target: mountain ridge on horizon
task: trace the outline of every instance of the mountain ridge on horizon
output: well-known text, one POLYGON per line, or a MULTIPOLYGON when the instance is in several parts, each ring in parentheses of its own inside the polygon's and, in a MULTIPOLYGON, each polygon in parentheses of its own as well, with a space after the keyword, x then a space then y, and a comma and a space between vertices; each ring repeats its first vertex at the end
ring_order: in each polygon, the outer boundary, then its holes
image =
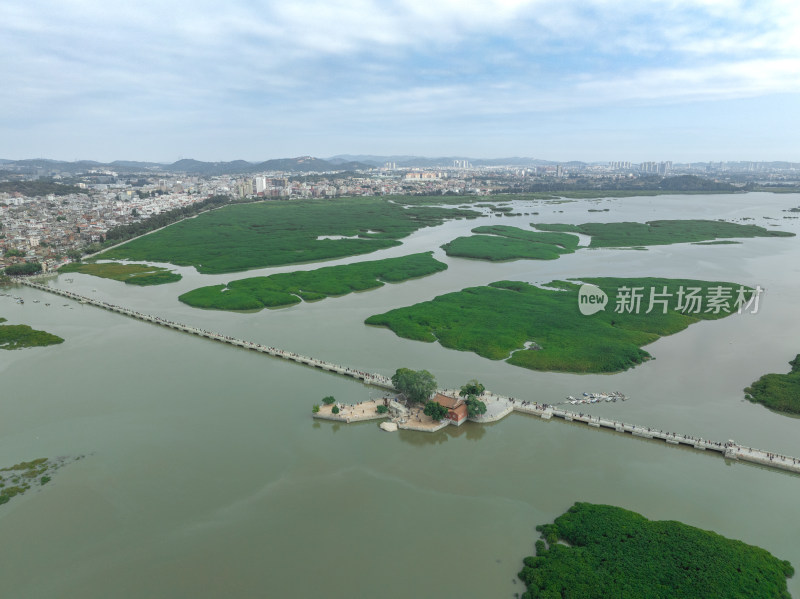
MULTIPOLYGON (((334 172, 368 170, 382 167, 387 163, 393 163, 399 168, 423 168, 452 167, 454 161, 467 161, 474 166, 514 166, 525 167, 558 165, 569 166, 584 166, 590 164, 603 164, 607 162, 557 161, 523 157, 489 158, 480 159, 459 156, 433 157, 406 155, 341 154, 322 159, 308 155, 291 158, 280 158, 257 162, 240 159, 228 161, 206 161, 184 158, 171 163, 143 161, 116 160, 109 162, 89 160, 64 161, 44 158, 14 160, 0 158, 0 171, 18 168, 30 168, 59 169, 73 174, 93 168, 105 168, 128 174, 144 172, 199 175, 252 174, 267 171, 304 173, 334 171, 334 172)), ((769 161, 760 163, 783 168, 800 166, 790 161, 769 161)), ((727 161, 732 162, 751 162, 747 161, 727 161)))
POLYGON ((59 169, 73 173, 92 168, 104 168, 127 172, 139 172, 143 171, 211 175, 234 174, 247 174, 268 171, 301 172, 314 172, 368 170, 382 167, 389 161, 402 168, 427 168, 452 166, 454 160, 465 160, 476 166, 495 166, 502 165, 533 166, 541 164, 557 164, 557 162, 523 158, 476 159, 465 157, 430 157, 407 155, 338 155, 323 159, 306 155, 290 158, 280 158, 257 162, 248 161, 240 159, 228 161, 203 161, 190 158, 183 158, 171 163, 147 161, 116 160, 109 162, 102 162, 86 159, 67 161, 44 158, 22 159, 0 159, 0 169, 27 168, 59 169))

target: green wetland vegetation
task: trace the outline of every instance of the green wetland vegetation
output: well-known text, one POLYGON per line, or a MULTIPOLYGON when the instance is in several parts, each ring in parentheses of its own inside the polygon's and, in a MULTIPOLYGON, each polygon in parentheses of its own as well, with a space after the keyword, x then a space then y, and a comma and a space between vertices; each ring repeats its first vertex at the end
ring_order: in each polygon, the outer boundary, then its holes
MULTIPOLYGON (((64 339, 55 335, 42 331, 33 329, 27 325, 10 325, 0 324, 0 349, 12 350, 31 347, 46 346, 63 343, 64 339)), ((6 322, 5 318, 0 317, 0 323, 6 322)))
POLYGON ((522 259, 557 259, 560 255, 575 252, 578 248, 579 238, 571 233, 579 233, 591 236, 590 248, 620 248, 643 249, 647 246, 691 242, 698 245, 739 244, 730 237, 789 237, 795 234, 781 231, 771 231, 755 225, 744 225, 720 221, 686 220, 665 220, 646 223, 627 222, 613 223, 587 223, 580 225, 552 224, 530 224, 542 231, 528 231, 514 227, 500 225, 476 227, 472 231, 475 235, 457 238, 442 247, 449 256, 463 257, 491 261, 500 261, 522 259))
POLYGON ((63 266, 59 269, 59 273, 81 273, 124 282, 128 284, 143 286, 159 285, 178 281, 182 278, 180 274, 172 272, 165 268, 139 264, 123 264, 110 262, 108 263, 70 263, 63 266))
POLYGON ((768 408, 776 411, 793 415, 800 415, 800 353, 790 363, 791 369, 788 374, 766 374, 744 390, 746 399, 752 402, 762 404, 768 408))
POLYGON ((440 225, 447 220, 462 218, 477 218, 481 213, 469 210, 426 206, 402 205, 383 198, 344 198, 333 200, 307 200, 299 201, 279 200, 228 206, 191 218, 109 250, 103 254, 104 258, 165 262, 185 266, 194 266, 199 272, 209 274, 234 272, 257 268, 317 261, 364 254, 401 244, 398 240, 424 227, 440 225), (325 235, 346 238, 324 239, 325 235))
POLYGON ((525 558, 519 577, 527 586, 523 599, 561 599, 565 597, 588 599, 639 599, 645 597, 668 599, 791 599, 786 582, 795 572, 789 561, 778 559, 764 549, 675 521, 652 521, 637 513, 614 506, 577 503, 551 524, 536 526, 544 540, 536 541, 536 555, 525 558))
POLYGON ((698 297, 707 298, 715 287, 731 288, 731 297, 720 304, 735 314, 738 285, 733 283, 661 278, 587 278, 580 280, 596 285, 606 293, 609 299, 604 311, 588 316, 581 314, 578 307, 578 284, 562 281, 549 282, 545 288, 514 281, 499 281, 486 286, 469 288, 439 296, 431 300, 369 317, 365 324, 388 327, 400 337, 427 342, 438 342, 446 348, 472 352, 493 360, 504 360, 511 364, 533 370, 581 373, 606 373, 623 371, 652 358, 642 347, 664 336, 674 334, 701 320, 719 319, 728 315, 724 310, 707 312, 707 302, 703 301, 698 313, 676 311, 679 288, 696 288, 698 297), (640 311, 616 313, 617 288, 643 288, 640 311), (670 296, 665 314, 661 304, 654 304, 654 309, 647 315, 651 287, 658 295, 665 289, 670 296))
POLYGON ((771 231, 757 225, 745 225, 721 221, 697 220, 659 220, 645 223, 628 222, 608 223, 585 223, 580 225, 531 223, 539 230, 569 233, 579 233, 591 236, 590 247, 595 248, 664 245, 679 243, 710 241, 720 239, 764 237, 793 237, 794 233, 779 231, 771 231))
POLYGON ((565 233, 528 231, 514 227, 501 225, 475 227, 471 232, 477 235, 459 237, 442 246, 448 256, 464 257, 492 261, 500 261, 521 259, 556 260, 560 255, 574 252, 577 248, 579 241, 577 236, 565 233))
MULTIPOLYGON (((0 469, 0 505, 8 503, 12 498, 19 496, 32 489, 45 485, 52 480, 52 474, 73 459, 65 457, 61 457, 54 459, 40 458, 25 462, 21 462, 12 466, 0 469)), ((82 459, 82 455, 74 459, 82 459)))
POLYGON ((402 257, 337 266, 325 267, 309 271, 299 271, 237 280, 224 285, 207 286, 190 291, 180 296, 179 300, 193 307, 223 310, 252 310, 266 307, 277 308, 293 305, 302 301, 316 301, 331 296, 342 296, 353 292, 370 290, 383 286, 385 282, 396 283, 446 270, 448 265, 434 259, 431 251, 402 257))

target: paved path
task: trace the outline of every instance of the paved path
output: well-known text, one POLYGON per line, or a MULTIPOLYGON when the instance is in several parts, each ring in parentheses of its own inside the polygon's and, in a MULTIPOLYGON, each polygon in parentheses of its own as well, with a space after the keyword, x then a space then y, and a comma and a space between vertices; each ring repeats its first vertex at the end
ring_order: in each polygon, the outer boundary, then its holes
MULTIPOLYGON (((470 419, 479 423, 485 423, 498 421, 514 411, 538 416, 544 419, 558 418, 568 421, 584 423, 593 428, 603 429, 648 439, 661 440, 673 445, 681 445, 702 451, 716 451, 728 459, 747 461, 767 467, 780 469, 800 474, 800 459, 737 444, 732 440, 718 442, 674 432, 667 432, 624 422, 561 409, 551 405, 517 399, 487 392, 482 398, 487 405, 487 412, 482 416, 470 419)), ((150 323, 292 361, 297 363, 360 380, 367 384, 395 391, 390 378, 383 375, 365 372, 310 357, 212 332, 142 313, 119 306, 20 278, 17 282, 39 290, 52 293, 150 323)), ((409 424, 400 427, 415 430, 416 426, 409 424)), ((442 393, 453 395, 454 390, 443 390, 442 393)), ((446 426, 445 421, 436 431, 446 426)), ((418 429, 430 432, 430 428, 418 429)))
MULTIPOLYGON (((551 405, 528 401, 487 393, 487 408, 490 404, 505 405, 505 410, 499 407, 494 408, 494 414, 513 411, 534 415, 544 419, 558 418, 567 421, 584 423, 590 427, 626 434, 646 439, 661 440, 668 444, 679 445, 701 451, 711 451, 718 452, 727 459, 746 461, 764 466, 788 471, 800 474, 800 458, 780 454, 737 444, 732 440, 721 442, 674 432, 646 427, 617 420, 564 410, 551 405)), ((476 422, 489 422, 493 420, 476 418, 476 422)))
POLYGON ((33 288, 63 296, 77 301, 131 317, 143 321, 239 347, 286 359, 297 363, 357 379, 374 386, 394 390, 391 379, 383 375, 361 371, 292 352, 239 339, 139 312, 113 304, 56 288, 23 279, 17 281, 33 288))

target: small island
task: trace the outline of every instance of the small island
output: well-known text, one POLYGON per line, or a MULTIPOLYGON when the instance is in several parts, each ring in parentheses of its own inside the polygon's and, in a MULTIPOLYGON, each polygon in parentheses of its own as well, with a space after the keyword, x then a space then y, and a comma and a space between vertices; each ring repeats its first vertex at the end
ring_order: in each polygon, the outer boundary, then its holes
POLYGON ((795 237, 794 233, 781 231, 772 231, 756 225, 745 225, 723 221, 699 220, 658 220, 644 223, 632 222, 598 223, 586 223, 579 225, 555 224, 531 224, 539 230, 568 233, 578 233, 591 236, 590 248, 636 247, 701 242, 722 239, 764 237, 795 237))
MULTIPOLYGON (((12 466, 0 469, 0 505, 6 504, 13 498, 24 494, 32 489, 43 486, 52 480, 52 474, 74 459, 64 457, 60 457, 55 459, 41 458, 26 462, 21 462, 12 466)), ((75 460, 83 458, 78 456, 75 460)))
POLYGON ((752 402, 762 404, 766 407, 777 412, 793 415, 800 415, 800 353, 790 363, 791 369, 788 374, 766 374, 744 390, 746 399, 752 402))
POLYGON ((501 261, 521 259, 551 260, 559 258, 563 254, 573 253, 577 248, 579 239, 575 234, 527 231, 515 227, 499 225, 481 226, 471 230, 476 234, 468 237, 459 237, 442 246, 448 256, 462 257, 492 261, 501 261))
POLYGON ((351 423, 372 420, 390 419, 391 423, 382 423, 381 428, 387 431, 395 431, 399 429, 427 432, 436 432, 449 425, 461 426, 469 419, 478 420, 487 413, 487 405, 482 399, 486 387, 473 378, 458 390, 440 391, 432 374, 426 370, 415 371, 408 368, 399 368, 391 378, 391 383, 397 394, 351 404, 340 403, 332 396, 327 396, 319 403, 312 405, 313 418, 351 423))
POLYGON ((160 285, 181 280, 182 276, 162 267, 151 266, 144 264, 123 264, 114 262, 94 263, 87 263, 75 262, 64 265, 59 269, 59 273, 80 273, 123 282, 127 284, 142 286, 160 285))
MULTIPOLYGON (((0 349, 11 350, 32 347, 46 346, 63 343, 64 339, 55 335, 42 331, 33 329, 27 325, 10 325, 0 324, 0 349)), ((0 323, 6 322, 5 318, 0 317, 0 323)))
POLYGON ((286 307, 305 301, 315 301, 334 296, 342 296, 354 292, 370 290, 383 286, 385 282, 396 283, 447 270, 447 265, 433 258, 432 251, 400 257, 335 266, 325 267, 309 271, 298 271, 237 280, 224 285, 216 285, 197 288, 178 297, 180 301, 196 308, 239 311, 286 307))
POLYGON ((437 342, 447 348, 473 352, 487 358, 534 370, 582 373, 607 373, 627 370, 652 358, 642 347, 664 336, 674 334, 701 320, 718 319, 736 312, 736 290, 740 288, 753 292, 734 283, 654 278, 586 278, 581 281, 596 285, 608 295, 609 303, 605 310, 587 317, 579 311, 579 284, 555 280, 540 287, 517 281, 499 281, 483 287, 473 287, 439 296, 431 300, 366 318, 365 324, 388 327, 400 337, 427 342, 437 342), (716 313, 704 303, 697 312, 675 310, 680 289, 696 289, 700 297, 707 297, 719 287, 733 291, 716 313), (641 289, 645 295, 639 311, 617 313, 614 298, 618 289, 641 289), (661 306, 647 314, 649 290, 665 291, 671 298, 669 308, 664 314, 661 306))
POLYGON ((629 222, 611 223, 587 223, 580 225, 550 224, 530 224, 540 231, 528 231, 515 227, 499 225, 477 227, 471 230, 475 235, 457 238, 442 246, 448 256, 463 257, 491 261, 500 261, 524 259, 551 260, 578 250, 579 239, 574 233, 591 236, 590 248, 627 248, 644 249, 648 246, 673 244, 689 242, 698 245, 717 245, 742 243, 731 238, 768 237, 787 237, 795 234, 779 231, 771 231, 755 225, 744 225, 722 221, 682 220, 667 220, 644 223, 629 222))
POLYGON ((613 506, 577 503, 551 524, 536 526, 543 539, 536 542, 536 555, 525 558, 519 577, 527 586, 523 599, 575 597, 590 599, 658 597, 664 599, 790 599, 786 581, 795 573, 789 561, 780 560, 764 549, 675 521, 652 521, 637 513, 613 506))

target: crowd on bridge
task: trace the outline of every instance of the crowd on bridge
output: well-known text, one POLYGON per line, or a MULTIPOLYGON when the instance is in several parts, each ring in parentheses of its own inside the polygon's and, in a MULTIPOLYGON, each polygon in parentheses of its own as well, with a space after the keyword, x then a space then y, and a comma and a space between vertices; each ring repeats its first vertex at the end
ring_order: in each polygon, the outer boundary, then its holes
MULTIPOLYGON (((177 329, 197 335, 249 348, 309 365, 319 367, 368 382, 378 383, 383 386, 392 387, 391 379, 383 375, 375 374, 337 365, 276 348, 238 339, 203 329, 195 328, 159 317, 150 315, 99 300, 94 300, 71 292, 25 280, 20 283, 45 291, 50 292, 149 322, 177 329)), ((677 433, 612 421, 606 421, 617 429, 629 430, 634 433, 647 431, 648 435, 658 436, 667 440, 690 443, 698 449, 712 448, 725 454, 760 463, 772 463, 776 466, 800 472, 800 463, 797 458, 742 446, 729 441, 725 443, 710 441, 688 435, 681 435, 677 433)), ((552 405, 523 400, 517 405, 517 398, 498 396, 488 393, 486 398, 491 397, 510 403, 514 409, 521 411, 534 410, 542 415, 553 414, 562 417, 585 419, 601 424, 601 419, 579 413, 574 413, 564 410, 554 410, 552 405)))
POLYGON ((25 284, 42 290, 56 293, 66 297, 131 316, 135 318, 212 339, 229 343, 314 366, 318 366, 348 376, 366 381, 378 382, 387 386, 391 386, 391 379, 385 376, 366 372, 338 365, 277 348, 239 339, 204 329, 196 328, 160 317, 147 314, 104 301, 92 299, 72 292, 46 286, 26 280, 25 284))

